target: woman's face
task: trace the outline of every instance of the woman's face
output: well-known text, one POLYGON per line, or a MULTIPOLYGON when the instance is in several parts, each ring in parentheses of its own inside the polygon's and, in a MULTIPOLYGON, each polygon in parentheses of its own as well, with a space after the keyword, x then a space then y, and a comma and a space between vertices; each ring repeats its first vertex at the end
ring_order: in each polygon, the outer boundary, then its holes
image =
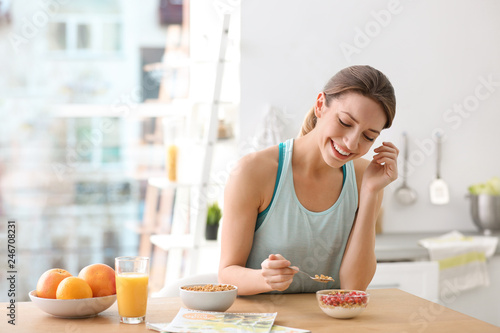
POLYGON ((351 160, 361 157, 366 154, 382 130, 387 120, 386 116, 380 104, 372 99, 355 92, 348 92, 335 99, 332 99, 329 106, 326 106, 324 93, 319 95, 316 105, 317 127, 319 131, 320 142, 319 142, 324 160, 329 165, 333 167, 340 167, 351 160))

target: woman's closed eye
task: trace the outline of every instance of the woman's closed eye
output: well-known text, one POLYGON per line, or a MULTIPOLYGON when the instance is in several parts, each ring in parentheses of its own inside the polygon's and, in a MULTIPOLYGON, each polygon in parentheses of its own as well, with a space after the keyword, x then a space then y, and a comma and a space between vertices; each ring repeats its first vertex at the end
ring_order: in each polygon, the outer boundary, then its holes
POLYGON ((343 122, 341 118, 338 118, 340 124, 345 127, 351 127, 351 125, 344 122, 344 120, 343 122))
MULTIPOLYGON (((339 122, 342 126, 348 128, 353 126, 349 124, 341 120, 343 119, 339 118, 338 117, 339 122)), ((376 139, 372 137, 365 134, 363 134, 364 138, 369 141, 372 142, 376 139)))
POLYGON ((371 137, 370 137, 365 134, 364 135, 365 139, 371 142, 372 142, 376 139, 371 137))

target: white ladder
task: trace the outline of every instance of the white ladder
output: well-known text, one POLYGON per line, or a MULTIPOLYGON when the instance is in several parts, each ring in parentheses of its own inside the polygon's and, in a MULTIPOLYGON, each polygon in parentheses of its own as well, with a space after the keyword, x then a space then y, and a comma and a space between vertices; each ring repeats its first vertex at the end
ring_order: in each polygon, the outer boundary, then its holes
POLYGON ((204 142, 204 157, 202 165, 202 170, 201 183, 199 187, 199 194, 197 207, 195 207, 197 212, 194 234, 194 246, 191 252, 191 263, 188 273, 197 273, 198 261, 200 255, 200 246, 203 242, 206 223, 207 209, 209 202, 207 201, 210 176, 215 143, 217 139, 218 123, 218 116, 221 99, 222 81, 224 73, 224 68, 226 53, 228 42, 228 38, 230 19, 230 14, 225 14, 223 20, 218 58, 217 60, 215 82, 207 135, 204 142))
MULTIPOLYGON (((208 194, 210 183, 210 175, 215 144, 217 139, 218 117, 220 103, 226 51, 228 43, 228 38, 230 15, 226 14, 223 19, 221 37, 216 69, 215 84, 208 122, 207 130, 202 142, 203 159, 201 165, 201 177, 198 184, 190 186, 191 190, 186 191, 186 187, 179 187, 179 184, 173 185, 167 181, 163 181, 159 184, 153 184, 155 179, 150 179, 149 184, 167 191, 174 186, 177 198, 182 192, 183 196, 192 194, 198 197, 186 199, 191 202, 188 213, 190 221, 189 234, 184 233, 185 221, 181 214, 176 213, 180 207, 174 207, 172 226, 170 234, 154 234, 150 236, 151 243, 168 253, 164 278, 164 285, 167 285, 183 276, 198 275, 199 260, 203 247, 214 246, 213 241, 207 242, 204 236, 207 216, 208 194), (184 256, 187 251, 188 256, 184 256)), ((164 261, 163 254, 159 258, 164 261)))

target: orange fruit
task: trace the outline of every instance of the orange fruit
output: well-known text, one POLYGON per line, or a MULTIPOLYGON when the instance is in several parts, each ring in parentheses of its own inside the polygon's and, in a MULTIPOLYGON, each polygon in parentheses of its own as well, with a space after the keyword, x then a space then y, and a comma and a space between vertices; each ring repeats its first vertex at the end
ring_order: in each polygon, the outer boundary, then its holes
POLYGON ((67 277, 60 283, 57 289, 56 294, 56 299, 75 299, 92 298, 93 294, 92 295, 92 290, 87 282, 80 278, 76 277, 67 277))
POLYGON ((98 263, 89 265, 83 268, 78 275, 78 277, 84 280, 88 283, 91 288, 93 293, 93 297, 99 297, 112 295, 116 294, 116 290, 115 273, 114 269, 107 265, 98 263))
POLYGON ((68 277, 73 276, 69 272, 63 269, 58 268, 54 268, 48 270, 42 274, 38 280, 36 288, 36 292, 38 297, 56 299, 56 293, 58 286, 62 280, 68 277))

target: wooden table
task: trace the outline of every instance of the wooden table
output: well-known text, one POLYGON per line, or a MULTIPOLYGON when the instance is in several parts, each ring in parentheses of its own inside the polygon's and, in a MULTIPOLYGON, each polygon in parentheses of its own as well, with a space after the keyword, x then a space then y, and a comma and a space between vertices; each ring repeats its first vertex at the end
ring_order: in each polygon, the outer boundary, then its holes
MULTIPOLYGON (((371 297, 367 309, 356 318, 340 320, 329 317, 320 310, 314 294, 264 295, 238 297, 228 312, 278 312, 275 324, 297 328, 308 329, 313 333, 320 332, 396 332, 400 333, 409 332, 500 332, 500 328, 397 289, 377 289, 370 291, 371 297)), ((1 315, 0 332, 38 332, 91 333, 104 332, 154 332, 146 328, 145 324, 129 325, 119 323, 116 303, 107 310, 95 317, 83 319, 64 319, 53 317, 41 311, 32 302, 21 302, 16 304, 16 326, 9 325, 7 316, 1 315)), ((182 304, 179 298, 150 298, 146 320, 153 323, 164 323, 172 321, 182 304)), ((0 306, 5 314, 7 303, 1 303, 0 306)))

